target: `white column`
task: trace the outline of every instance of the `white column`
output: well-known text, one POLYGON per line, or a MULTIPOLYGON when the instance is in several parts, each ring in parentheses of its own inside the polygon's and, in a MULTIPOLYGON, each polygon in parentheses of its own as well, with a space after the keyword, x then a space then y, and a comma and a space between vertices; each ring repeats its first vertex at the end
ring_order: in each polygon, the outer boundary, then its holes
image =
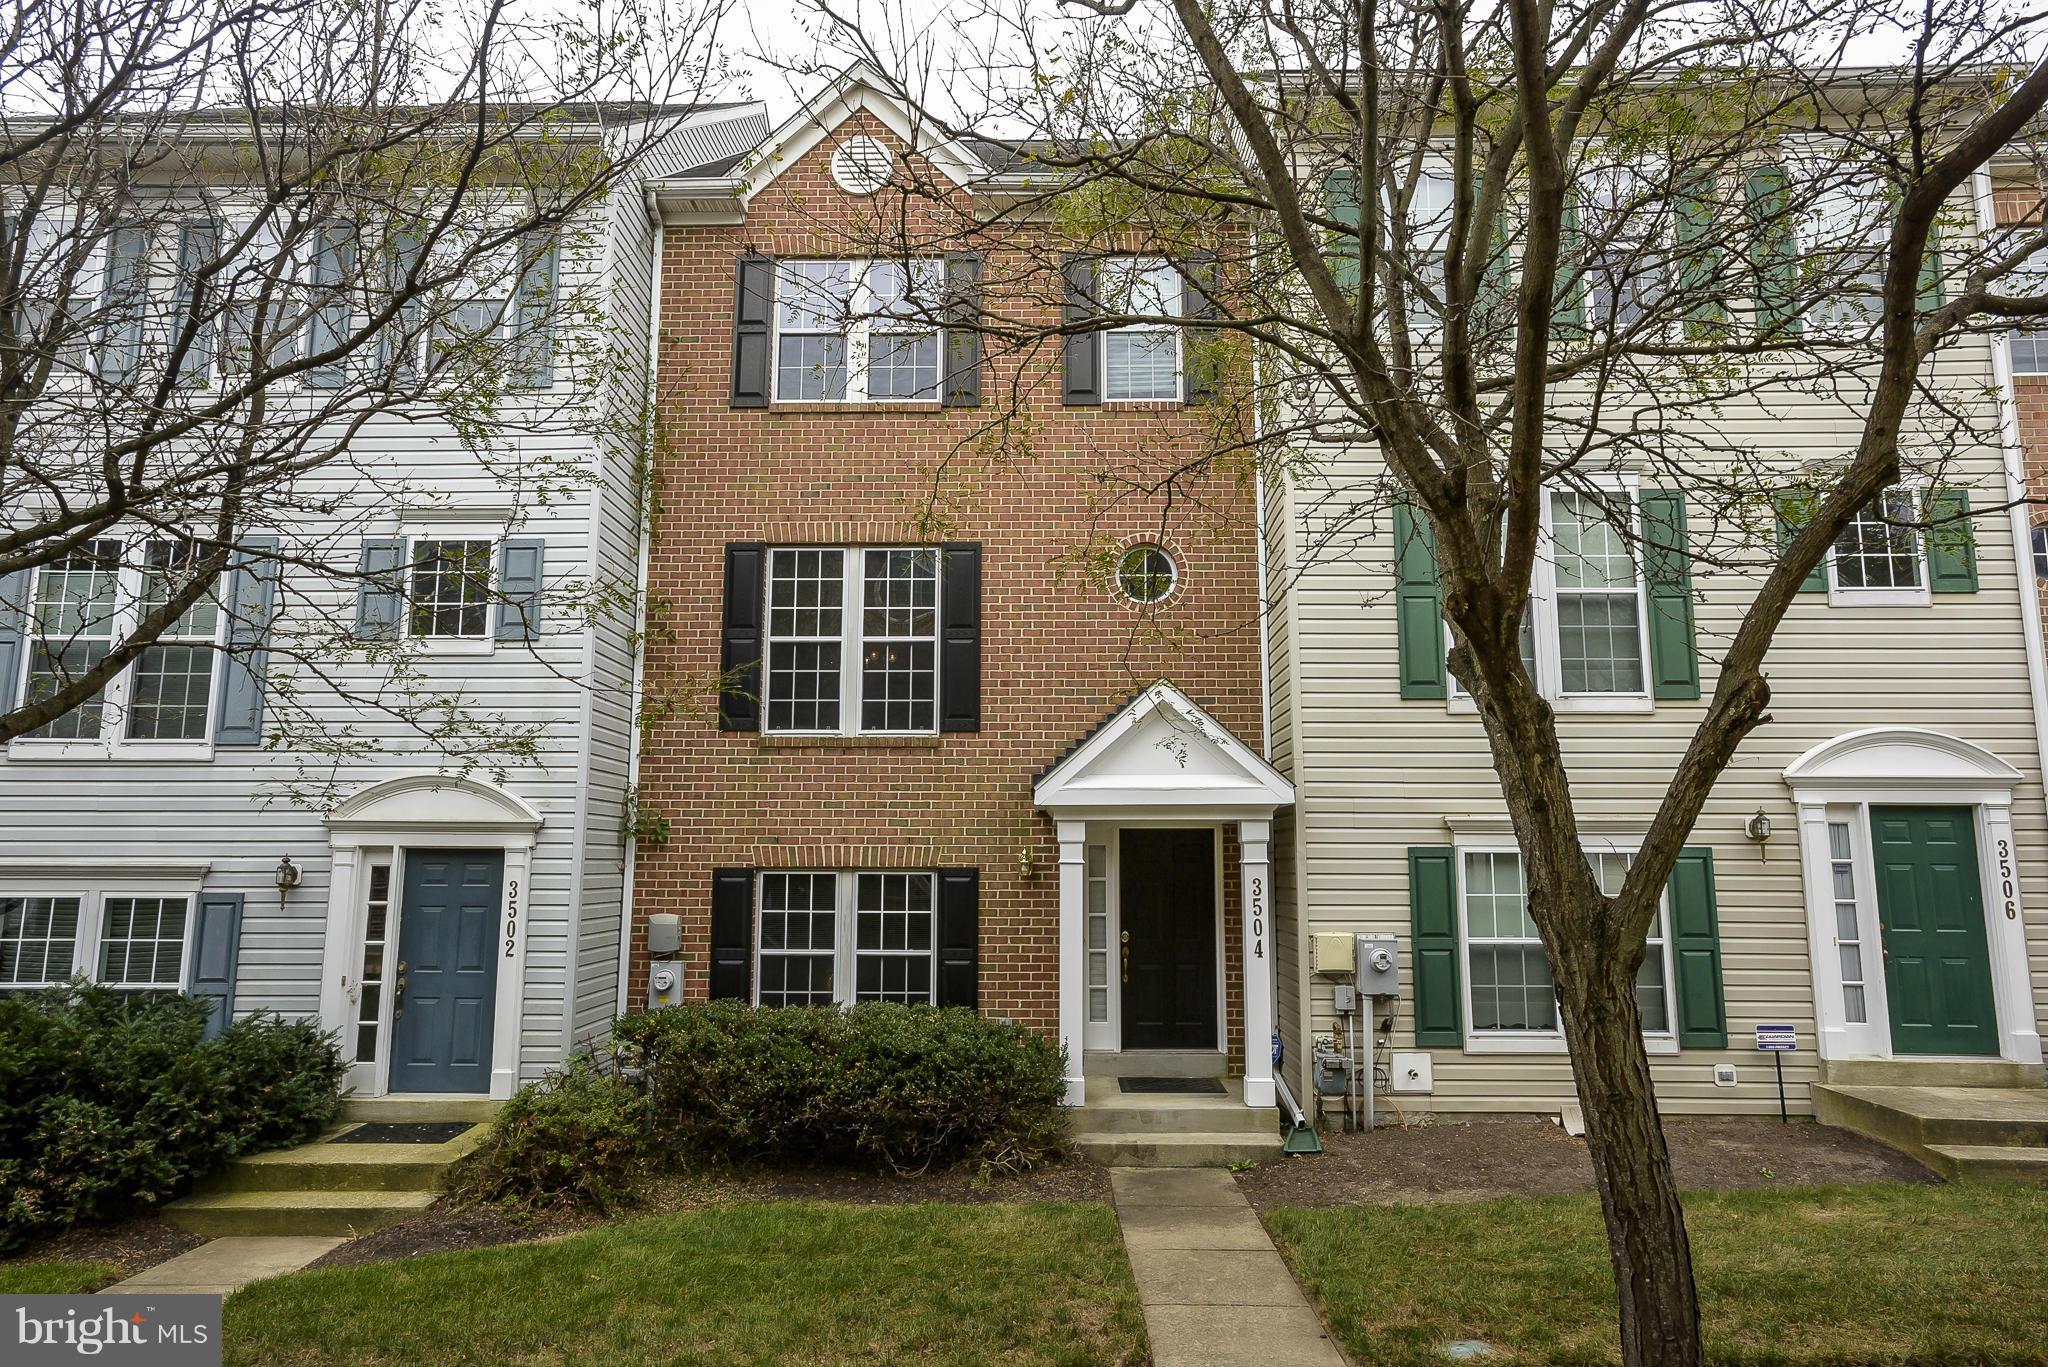
MULTIPOLYGON (((356 1047, 354 982, 361 945, 356 919, 358 850, 352 843, 331 846, 328 888, 328 907, 324 928, 320 997, 320 1022, 322 1030, 338 1032, 343 1058, 354 1064, 356 1047), (349 953, 353 943, 357 955, 349 953)), ((369 1091, 369 1086, 352 1078, 359 1091, 369 1091)))
POLYGON ((1061 820, 1056 824, 1059 847, 1059 1038, 1066 1051, 1066 1105, 1078 1107, 1085 1101, 1086 954, 1085 949, 1086 895, 1086 822, 1061 820))
POLYGON ((1239 823, 1243 944, 1243 992, 1245 1060, 1244 1097, 1248 1107, 1271 1109, 1276 1104, 1271 1059, 1271 1041, 1275 1018, 1275 975, 1271 911, 1270 858, 1271 822, 1246 820, 1239 823))
MULTIPOLYGON (((518 1086, 522 1063, 521 1051, 527 953, 530 936, 529 880, 532 846, 530 838, 521 843, 508 843, 504 855, 504 880, 499 932, 494 950, 500 957, 494 1007, 494 1032, 490 1098, 509 1099, 518 1086)), ((565 999, 563 1010, 573 1009, 565 999)))
POLYGON ((1983 806, 1982 860, 1988 945, 2002 1058, 2036 1066, 2043 1060, 2042 1040, 2036 1023, 2024 925, 2019 892, 2010 805, 1990 801, 1983 806))

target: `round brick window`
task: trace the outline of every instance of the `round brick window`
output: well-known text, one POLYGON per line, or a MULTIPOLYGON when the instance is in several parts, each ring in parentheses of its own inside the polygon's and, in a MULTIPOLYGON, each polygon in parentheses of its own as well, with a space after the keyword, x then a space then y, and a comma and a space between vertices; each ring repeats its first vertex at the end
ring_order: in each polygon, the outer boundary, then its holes
POLYGON ((1174 591, 1177 583, 1177 566, 1171 555, 1160 545, 1148 543, 1134 546, 1125 551, 1118 561, 1116 576, 1118 588, 1125 597, 1138 604, 1153 604, 1163 601, 1174 591))

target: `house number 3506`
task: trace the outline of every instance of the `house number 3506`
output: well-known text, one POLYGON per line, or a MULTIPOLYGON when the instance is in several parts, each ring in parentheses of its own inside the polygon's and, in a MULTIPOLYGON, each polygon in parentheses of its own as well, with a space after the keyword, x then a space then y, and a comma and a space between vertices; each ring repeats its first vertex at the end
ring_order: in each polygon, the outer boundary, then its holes
POLYGON ((508 884, 506 917, 505 924, 504 957, 513 957, 517 934, 519 886, 518 880, 511 880, 508 884))
POLYGON ((1250 882, 1250 908, 1254 958, 1263 958, 1263 917, 1264 913, 1263 878, 1253 877, 1250 882))
POLYGON ((1997 840, 1998 868, 2004 912, 2009 920, 2017 919, 2016 895, 2010 841, 2004 837, 1997 840))

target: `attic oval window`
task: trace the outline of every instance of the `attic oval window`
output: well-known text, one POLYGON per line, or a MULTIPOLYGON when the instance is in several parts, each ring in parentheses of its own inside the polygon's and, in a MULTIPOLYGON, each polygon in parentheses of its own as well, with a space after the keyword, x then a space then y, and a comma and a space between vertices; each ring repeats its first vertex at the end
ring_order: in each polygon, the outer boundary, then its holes
POLYGON ((1125 597, 1134 603, 1145 605, 1157 604, 1170 596, 1177 584, 1177 567, 1171 555, 1162 546, 1147 543, 1134 546, 1125 551, 1118 561, 1116 576, 1118 588, 1125 597))
POLYGON ((887 148, 873 138, 860 136, 849 139, 839 146, 832 157, 831 170, 836 183, 848 193, 862 196, 876 193, 888 183, 893 167, 893 159, 887 148))

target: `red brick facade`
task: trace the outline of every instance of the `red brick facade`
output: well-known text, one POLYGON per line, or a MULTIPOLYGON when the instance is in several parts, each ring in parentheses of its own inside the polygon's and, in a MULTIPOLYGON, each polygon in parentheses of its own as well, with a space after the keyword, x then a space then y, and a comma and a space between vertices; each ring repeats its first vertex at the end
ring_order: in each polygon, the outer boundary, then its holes
MULTIPOLYGON (((2024 449, 2028 496, 2035 501, 2030 511, 2033 526, 2048 525, 2048 375, 2017 374, 2013 378, 2015 403, 2020 437, 2024 449)), ((1998 189, 1993 198, 1997 220, 2003 227, 2037 221, 2043 197, 2035 189, 2016 187, 1998 189)), ((2044 616, 2048 616, 2048 604, 2044 604, 2044 616)))
MULTIPOLYGON (((855 257, 885 198, 848 197, 830 178, 829 157, 840 139, 863 130, 902 150, 871 116, 858 114, 754 195, 741 226, 668 226, 660 265, 656 490, 648 576, 647 713, 639 782, 641 811, 668 822, 667 842, 638 847, 632 1004, 643 996, 646 917, 665 912, 682 917, 686 997, 706 995, 712 870, 722 867, 841 869, 970 866, 980 869, 980 1003, 983 1011, 1054 1031, 1058 1022, 1058 853, 1051 821, 1032 804, 1034 777, 1139 688, 1165 676, 1256 750, 1263 740, 1252 482, 1231 470, 1208 471, 1167 499, 1133 492, 1208 451, 1213 410, 1163 404, 1063 407, 1057 343, 1005 355, 990 347, 981 409, 915 404, 792 404, 741 410, 729 406, 736 263, 741 253, 855 257), (727 543, 854 545, 979 542, 983 550, 981 730, 912 738, 788 738, 717 730, 702 684, 720 669, 722 570, 727 543), (1071 562, 1085 546, 1144 536, 1172 546, 1181 583, 1153 626, 1109 587, 1071 562), (1014 385, 1022 400, 1011 425, 1029 440, 991 457, 971 441, 1014 385)), ((1057 299, 1024 297, 1006 287, 1033 254, 1012 239, 989 247, 987 308, 1034 323, 1057 321, 1057 299)), ((1232 1061, 1242 1060, 1236 934, 1227 933, 1225 1022, 1232 1061)), ((961 246, 933 239, 946 218, 911 205, 904 217, 923 255, 961 246)), ((1238 924, 1236 840, 1225 832, 1225 927, 1238 924)))

